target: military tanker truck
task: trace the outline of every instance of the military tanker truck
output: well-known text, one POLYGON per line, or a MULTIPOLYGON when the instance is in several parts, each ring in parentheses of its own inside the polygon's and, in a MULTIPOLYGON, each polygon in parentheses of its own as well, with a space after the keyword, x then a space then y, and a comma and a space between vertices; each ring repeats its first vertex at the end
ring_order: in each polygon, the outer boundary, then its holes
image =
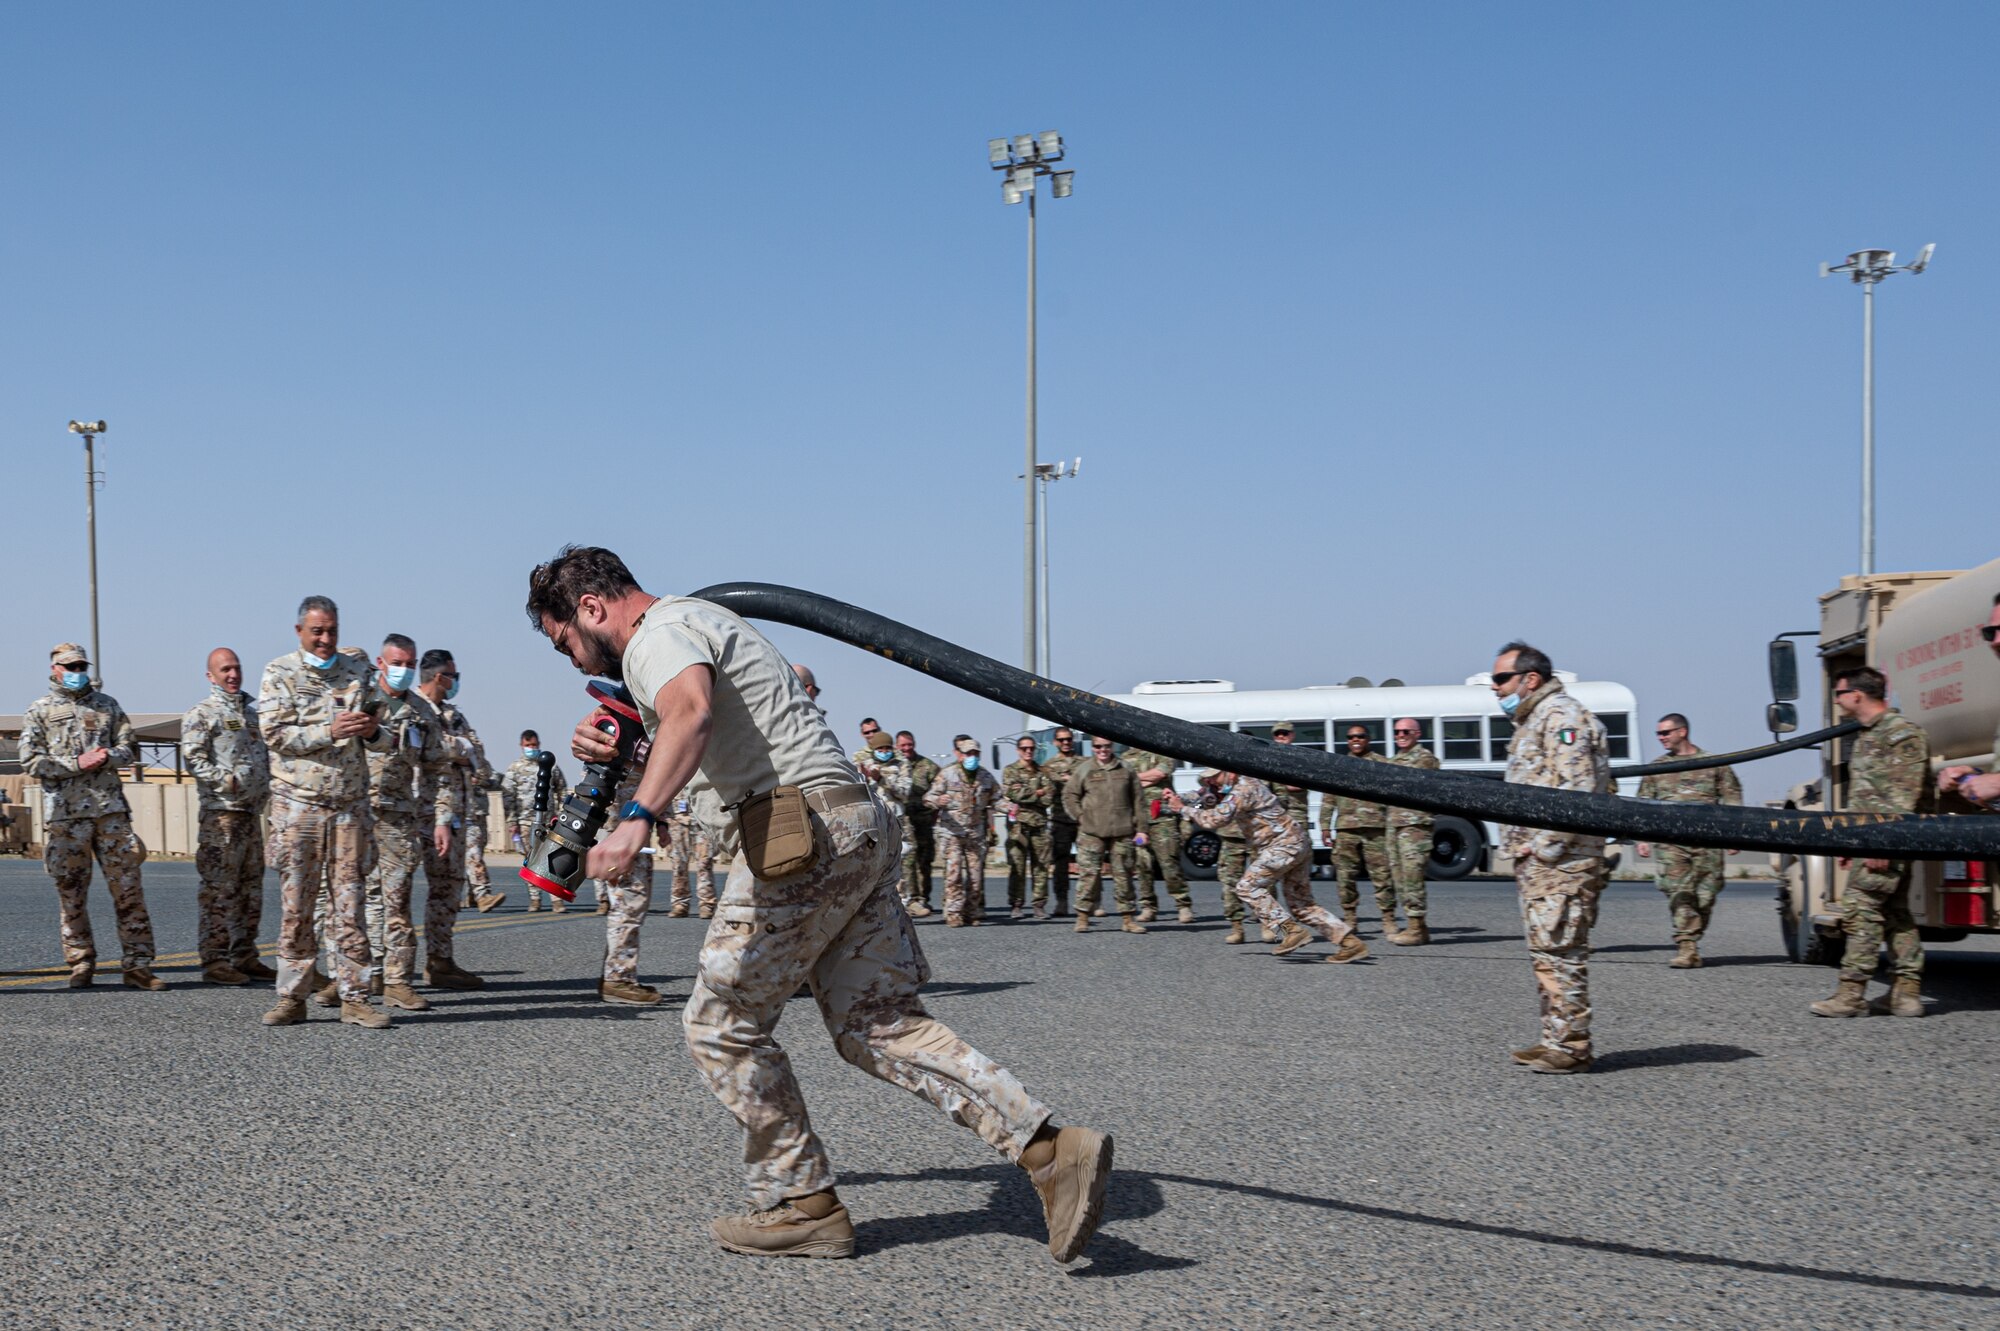
MULTIPOLYGON (((1846 576, 1836 589, 1821 596, 1816 679, 1802 682, 1828 727, 1842 720, 1832 700, 1832 684, 1842 671, 1866 664, 1883 671, 1891 685, 1891 703, 1927 731, 1935 767, 1964 764, 1995 772, 1996 728, 2000 728, 2000 663, 1979 633, 2000 593, 2000 559, 1970 570, 1846 576)), ((1846 872, 1830 857, 1773 856, 1779 884, 1778 908, 1787 951, 1797 962, 1837 965, 1843 949, 1838 903, 1846 872)), ((1996 864, 1977 860, 1916 863, 1910 905, 1924 940, 1955 942, 1974 932, 2000 933, 2000 892, 1996 892, 1996 864)), ((1820 777, 1790 790, 1784 808, 1834 811, 1847 806, 1850 735, 1823 745, 1820 777)), ((1767 721, 1775 734, 1797 729, 1801 683, 1794 638, 1814 636, 1803 633, 1783 636, 1769 644, 1773 698, 1767 721)), ((1941 800, 1939 812, 1993 817, 1954 797, 1941 800)))

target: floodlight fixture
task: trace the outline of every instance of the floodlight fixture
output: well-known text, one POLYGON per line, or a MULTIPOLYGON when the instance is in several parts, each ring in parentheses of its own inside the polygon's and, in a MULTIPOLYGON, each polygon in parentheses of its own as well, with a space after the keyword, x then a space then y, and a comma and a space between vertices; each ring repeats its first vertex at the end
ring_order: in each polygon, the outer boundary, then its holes
POLYGON ((81 435, 92 435, 106 433, 107 425, 103 419, 94 422, 71 420, 68 424, 68 432, 81 435))
POLYGON ((1051 172, 1052 196, 1056 198, 1067 198, 1073 194, 1073 185, 1074 171, 1067 171, 1051 172))
POLYGON ((1020 135, 1013 138, 1013 153, 1016 159, 1023 162, 1032 162, 1036 155, 1036 146, 1034 137, 1030 135, 1020 135))
POLYGON ((1060 134, 1054 131, 1046 131, 1037 136, 1039 153, 1042 160, 1049 161, 1059 160, 1063 154, 1062 140, 1060 134))
POLYGON ((1929 265, 1936 249, 1935 243, 1928 243, 1923 247, 1917 259, 1907 266, 1907 270, 1913 274, 1922 273, 1929 265))
POLYGON ((1012 205, 1022 202, 1025 193, 1009 178, 1003 180, 1003 200, 1005 204, 1012 205))
POLYGON ((996 166, 1006 165, 1009 157, 1008 141, 1003 138, 994 138, 988 140, 989 156, 989 164, 996 166))

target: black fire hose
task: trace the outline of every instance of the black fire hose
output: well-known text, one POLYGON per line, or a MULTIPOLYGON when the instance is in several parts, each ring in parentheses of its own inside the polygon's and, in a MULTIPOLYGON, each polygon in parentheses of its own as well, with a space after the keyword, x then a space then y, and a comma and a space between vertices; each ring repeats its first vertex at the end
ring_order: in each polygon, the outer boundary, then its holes
POLYGON ((1136 708, 1030 674, 864 609, 798 589, 762 583, 724 583, 692 593, 742 616, 783 623, 840 640, 994 702, 1142 749, 1253 776, 1397 806, 1516 825, 1671 844, 1894 859, 2000 858, 2000 818, 1815 813, 1694 804, 1672 804, 1495 782, 1457 771, 1426 771, 1290 746, 1278 746, 1136 708))
POLYGON ((1746 763, 1819 744, 1857 732, 1861 728, 1858 722, 1849 721, 1772 744, 1727 753, 1707 754, 1678 759, 1664 759, 1651 763, 1610 768, 1613 780, 1673 773, 1746 763))

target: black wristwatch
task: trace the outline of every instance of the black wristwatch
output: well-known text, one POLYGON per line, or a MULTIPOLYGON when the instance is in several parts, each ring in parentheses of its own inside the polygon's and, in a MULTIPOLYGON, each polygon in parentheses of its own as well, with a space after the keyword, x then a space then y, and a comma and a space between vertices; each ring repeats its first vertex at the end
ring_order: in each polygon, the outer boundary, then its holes
POLYGON ((659 816, 634 799, 621 808, 620 817, 621 821, 637 818, 642 818, 650 825, 656 825, 659 816))

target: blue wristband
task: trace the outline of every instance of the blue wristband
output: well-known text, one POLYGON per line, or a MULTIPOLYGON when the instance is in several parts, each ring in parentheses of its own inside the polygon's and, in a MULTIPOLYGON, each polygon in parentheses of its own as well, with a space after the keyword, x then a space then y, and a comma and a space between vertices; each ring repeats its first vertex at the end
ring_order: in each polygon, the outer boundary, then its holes
POLYGON ((656 825, 659 817, 635 799, 627 803, 620 812, 621 821, 637 818, 642 818, 650 825, 656 825))

